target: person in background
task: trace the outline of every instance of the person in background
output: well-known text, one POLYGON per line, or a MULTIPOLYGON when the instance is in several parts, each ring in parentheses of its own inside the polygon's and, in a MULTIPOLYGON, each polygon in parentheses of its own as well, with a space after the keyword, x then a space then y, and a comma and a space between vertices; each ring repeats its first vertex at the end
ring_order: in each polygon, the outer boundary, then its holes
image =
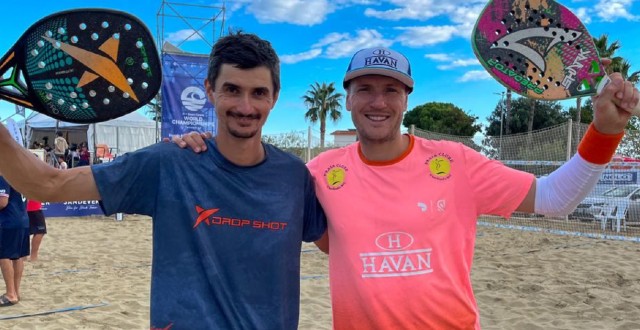
POLYGON ((24 257, 29 256, 29 223, 24 202, 23 203, 22 195, 11 186, 0 173, 0 267, 5 285, 6 292, 0 296, 0 307, 5 307, 14 305, 18 303, 20 299, 20 286, 24 268, 24 257))
POLYGON ((86 144, 85 143, 81 143, 80 145, 80 149, 78 153, 79 159, 77 166, 85 166, 90 165, 90 153, 86 144))
POLYGON ((27 200, 27 205, 26 207, 29 220, 29 231, 32 236, 31 242, 30 261, 38 261, 39 251, 43 239, 47 232, 46 222, 44 214, 42 210, 42 203, 38 201, 32 200, 27 200))
POLYGON ((63 155, 59 155, 57 156, 56 156, 58 160, 58 168, 64 170, 68 169, 68 165, 66 161, 65 160, 65 156, 63 155))
POLYGON ((54 154, 57 156, 62 156, 64 157, 69 146, 61 131, 57 131, 59 132, 56 132, 56 137, 54 140, 54 154))

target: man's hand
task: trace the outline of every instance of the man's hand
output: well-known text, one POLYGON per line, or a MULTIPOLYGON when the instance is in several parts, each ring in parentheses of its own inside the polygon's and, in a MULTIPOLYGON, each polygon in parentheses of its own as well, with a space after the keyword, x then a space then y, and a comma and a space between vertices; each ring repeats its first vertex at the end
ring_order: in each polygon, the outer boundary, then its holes
MULTIPOLYGON (((631 116, 631 113, 640 99, 638 91, 631 82, 625 81, 619 73, 613 73, 608 77, 612 80, 602 91, 599 95, 593 97, 594 113, 594 117, 593 124, 598 131, 605 134, 616 134, 622 132, 625 128, 631 116)), ((603 59, 602 62, 606 68, 612 61, 608 59, 603 59)))
MULTIPOLYGON (((170 142, 173 142, 181 148, 189 148, 196 153, 207 150, 206 144, 204 140, 212 137, 213 136, 211 132, 206 132, 202 133, 196 132, 192 132, 182 135, 173 135, 170 142)), ((164 138, 162 142, 169 142, 169 138, 164 138)))

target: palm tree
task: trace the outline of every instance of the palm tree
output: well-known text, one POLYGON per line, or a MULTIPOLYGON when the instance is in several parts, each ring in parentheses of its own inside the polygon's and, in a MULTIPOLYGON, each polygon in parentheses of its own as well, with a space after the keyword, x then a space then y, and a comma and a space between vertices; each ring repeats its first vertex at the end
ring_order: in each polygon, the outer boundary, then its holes
POLYGON ((308 110, 305 114, 305 118, 314 124, 320 121, 320 132, 321 136, 320 143, 320 147, 324 148, 325 135, 326 131, 326 121, 327 117, 335 123, 341 118, 341 104, 340 104, 343 94, 337 93, 333 82, 329 84, 316 82, 314 85, 310 85, 311 88, 303 97, 304 102, 308 110))
MULTIPOLYGON (((593 38, 596 49, 598 53, 601 58, 608 58, 612 60, 612 63, 606 69, 607 74, 614 72, 613 68, 621 63, 624 60, 620 57, 614 57, 615 52, 620 49, 621 45, 617 40, 610 44, 609 43, 607 33, 597 38, 593 38)), ((582 98, 578 97, 576 100, 576 123, 580 124, 581 120, 581 110, 582 98)))
POLYGON ((611 67, 612 72, 619 72, 624 79, 634 84, 638 84, 640 81, 640 71, 637 71, 630 73, 631 67, 631 63, 625 59, 624 59, 616 63, 612 63, 611 67))

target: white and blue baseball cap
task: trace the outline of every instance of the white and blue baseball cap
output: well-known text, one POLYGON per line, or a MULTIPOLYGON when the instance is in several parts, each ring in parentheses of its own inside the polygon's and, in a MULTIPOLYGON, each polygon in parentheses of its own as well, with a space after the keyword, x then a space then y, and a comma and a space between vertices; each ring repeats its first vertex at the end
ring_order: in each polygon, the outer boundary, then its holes
POLYGON ((343 82, 343 87, 347 89, 348 83, 351 79, 365 75, 381 75, 393 78, 405 84, 409 89, 409 93, 413 90, 414 82, 411 76, 411 70, 409 61, 403 54, 385 47, 375 47, 360 50, 354 54, 347 69, 343 82))

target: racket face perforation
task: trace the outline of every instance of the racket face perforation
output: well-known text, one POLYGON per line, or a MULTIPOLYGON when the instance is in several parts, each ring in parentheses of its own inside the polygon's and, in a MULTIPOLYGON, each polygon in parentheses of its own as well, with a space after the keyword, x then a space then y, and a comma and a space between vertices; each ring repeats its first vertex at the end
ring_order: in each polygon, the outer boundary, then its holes
POLYGON ((595 94, 595 87, 604 74, 591 37, 577 17, 567 9, 553 0, 493 0, 487 5, 476 24, 472 39, 475 52, 480 61, 495 78, 507 87, 522 95, 540 99, 564 99, 578 96, 595 94), (589 69, 598 66, 599 70, 589 69))
MULTIPOLYGON (((0 96, 61 120, 80 123, 98 122, 111 119, 133 111, 145 105, 158 93, 161 81, 160 63, 153 39, 147 28, 136 18, 126 13, 100 9, 81 9, 58 13, 47 17, 34 24, 23 35, 3 61, 3 77, 15 71, 22 72, 24 77, 22 84, 26 86, 27 92, 0 96)), ((7 92, 0 87, 0 94, 7 92)))

